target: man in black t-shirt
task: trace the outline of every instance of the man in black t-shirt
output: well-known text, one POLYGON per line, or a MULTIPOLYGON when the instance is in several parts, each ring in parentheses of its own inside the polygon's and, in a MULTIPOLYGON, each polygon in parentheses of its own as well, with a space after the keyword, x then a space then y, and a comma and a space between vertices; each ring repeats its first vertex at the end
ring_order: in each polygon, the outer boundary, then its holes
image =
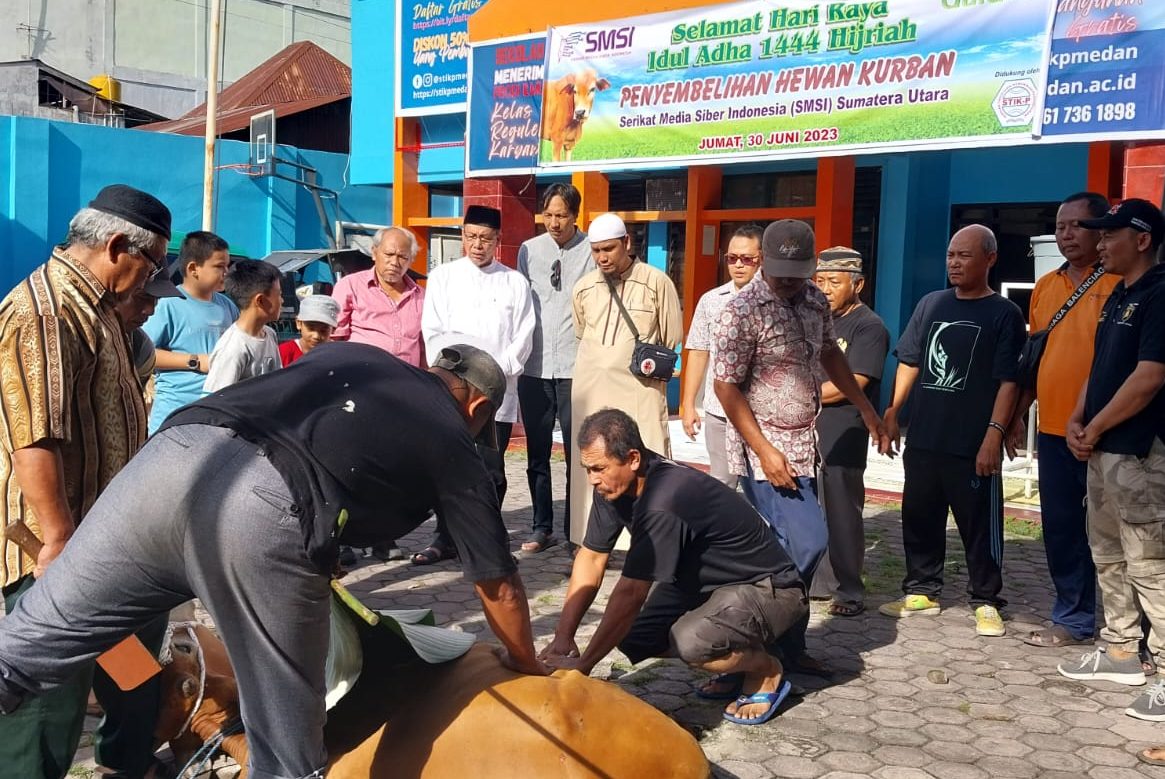
POLYGON ((549 665, 588 672, 616 646, 634 663, 649 657, 675 656, 696 667, 722 675, 715 682, 736 687, 723 694, 702 693, 707 697, 730 698, 743 691, 725 711, 724 719, 741 724, 760 724, 772 718, 790 689, 780 662, 764 649, 807 614, 807 598, 794 565, 760 515, 743 497, 711 476, 666 459, 645 448, 636 423, 622 411, 607 408, 585 419, 577 437, 581 463, 594 489, 594 500, 584 542, 576 557, 564 608, 553 640, 540 655, 549 665), (576 630, 600 587, 609 556, 624 527, 632 534, 626 561, 597 630, 580 658, 575 640, 576 630))
MULTIPOLYGON (((829 613, 835 616, 854 616, 864 611, 864 586, 862 580, 865 545, 863 513, 865 496, 864 479, 870 436, 859 411, 831 381, 823 377, 821 389, 822 409, 816 421, 822 464, 819 470, 819 491, 828 529, 828 549, 814 575, 810 593, 813 598, 831 598, 829 613)), ((814 281, 829 300, 837 343, 844 353, 856 381, 872 404, 878 404, 880 383, 889 346, 889 334, 881 318, 859 299, 864 283, 861 254, 849 247, 836 247, 820 252, 814 281)))
POLYGON ((323 746, 325 664, 329 638, 329 576, 336 564, 338 540, 362 546, 394 539, 419 525, 433 508, 445 520, 460 553, 466 576, 474 581, 491 628, 508 650, 507 663, 518 672, 547 673, 535 656, 526 597, 510 552, 494 485, 476 449, 474 435, 486 428, 505 392, 505 378, 489 354, 461 344, 436 354, 431 372, 422 371, 373 346, 337 342, 314 350, 288 368, 234 385, 175 412, 118 475, 89 512, 63 554, 0 625, 0 713, 15 710, 24 699, 66 681, 79 666, 153 618, 194 597, 199 597, 220 629, 236 673, 254 777, 322 777, 327 758, 323 746))
MULTIPOLYGON (((1089 378, 1067 426, 1067 445, 1076 457, 1088 463, 1088 536, 1102 597, 1105 618, 1101 636, 1108 646, 1086 654, 1077 662, 1059 665, 1060 674, 1072 679, 1113 681, 1138 686, 1147 682, 1137 651, 1145 615, 1152 626, 1147 640, 1158 668, 1165 667, 1165 390, 1165 269, 1155 259, 1165 237, 1165 218, 1153 203, 1130 198, 1099 219, 1080 221, 1081 226, 1102 231, 1098 248, 1105 270, 1122 278, 1105 304, 1096 331, 1095 350, 1089 378)), ((1165 682, 1157 682, 1135 701, 1125 713, 1148 721, 1165 721, 1165 682)))
POLYGON ((880 607, 879 612, 896 618, 940 613, 948 509, 953 514, 966 550, 970 601, 975 610, 977 635, 1002 636, 1005 631, 998 609, 1006 603, 1000 598, 1003 541, 1001 465, 1005 433, 1018 393, 1015 380, 1019 353, 1027 336, 1020 308, 988 287, 988 273, 998 257, 993 231, 977 224, 958 230, 948 246, 946 265, 952 288, 928 294, 919 302, 895 350, 899 360, 892 402, 885 413, 886 428, 896 443, 899 432, 898 414, 914 387, 904 466, 902 529, 907 571, 903 584, 904 597, 880 607))

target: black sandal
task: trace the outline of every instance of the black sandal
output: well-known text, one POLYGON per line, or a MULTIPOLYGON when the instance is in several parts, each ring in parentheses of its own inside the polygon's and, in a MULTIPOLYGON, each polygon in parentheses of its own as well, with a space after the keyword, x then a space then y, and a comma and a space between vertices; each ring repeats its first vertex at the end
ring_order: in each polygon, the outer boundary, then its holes
POLYGON ((542 530, 538 530, 533 533, 529 540, 528 540, 521 545, 521 551, 530 554, 537 554, 542 552, 559 543, 552 535, 542 530))
POLYGON ((423 550, 412 555, 411 560, 412 564, 417 565, 428 565, 433 564, 450 559, 454 559, 458 556, 454 550, 448 550, 436 545, 430 545, 423 550))

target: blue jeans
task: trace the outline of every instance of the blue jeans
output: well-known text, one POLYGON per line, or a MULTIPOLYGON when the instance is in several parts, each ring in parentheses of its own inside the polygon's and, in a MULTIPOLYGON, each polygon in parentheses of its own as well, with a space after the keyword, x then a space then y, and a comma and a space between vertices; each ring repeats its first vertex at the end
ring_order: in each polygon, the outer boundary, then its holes
POLYGON ((1096 572, 1089 545, 1086 508, 1087 464, 1076 459, 1068 449, 1064 437, 1040 433, 1038 437, 1039 467, 1039 486, 1043 535, 1048 567, 1056 595, 1051 617, 1054 624, 1063 627, 1075 638, 1092 638, 1096 630, 1096 572))
POLYGON ((756 481, 749 465, 747 477, 740 480, 746 497, 773 529, 775 537, 792 560, 804 582, 809 583, 828 546, 828 531, 823 512, 818 501, 816 477, 797 476, 798 491, 776 487, 766 480, 756 481))

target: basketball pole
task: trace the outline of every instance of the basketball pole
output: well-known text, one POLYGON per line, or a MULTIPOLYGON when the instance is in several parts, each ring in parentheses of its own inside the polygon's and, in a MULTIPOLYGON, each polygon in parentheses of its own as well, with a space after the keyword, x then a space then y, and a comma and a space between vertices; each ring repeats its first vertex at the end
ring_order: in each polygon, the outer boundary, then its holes
POLYGON ((214 214, 214 184, 216 141, 216 118, 221 40, 221 0, 211 0, 211 19, 207 76, 207 90, 205 136, 202 229, 208 231, 213 230, 214 214))

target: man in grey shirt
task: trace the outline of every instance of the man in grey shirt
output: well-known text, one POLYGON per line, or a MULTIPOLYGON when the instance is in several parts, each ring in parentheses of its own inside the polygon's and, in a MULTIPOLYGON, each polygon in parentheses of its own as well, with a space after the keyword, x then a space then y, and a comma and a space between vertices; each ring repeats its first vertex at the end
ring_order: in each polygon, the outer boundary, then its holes
MULTIPOLYGON (((576 282, 595 267, 587 237, 575 226, 582 200, 579 191, 570 184, 552 184, 542 198, 542 215, 546 232, 523 243, 518 254, 518 269, 530 282, 537 322, 534 332, 532 350, 518 383, 519 400, 527 444, 527 473, 534 511, 532 536, 521 547, 525 553, 539 553, 554 544, 550 457, 556 418, 562 428, 567 464, 567 491, 569 496, 570 480, 571 379, 577 347, 572 315, 572 292, 576 282)), ((570 539, 569 497, 563 515, 563 538, 570 539)))

